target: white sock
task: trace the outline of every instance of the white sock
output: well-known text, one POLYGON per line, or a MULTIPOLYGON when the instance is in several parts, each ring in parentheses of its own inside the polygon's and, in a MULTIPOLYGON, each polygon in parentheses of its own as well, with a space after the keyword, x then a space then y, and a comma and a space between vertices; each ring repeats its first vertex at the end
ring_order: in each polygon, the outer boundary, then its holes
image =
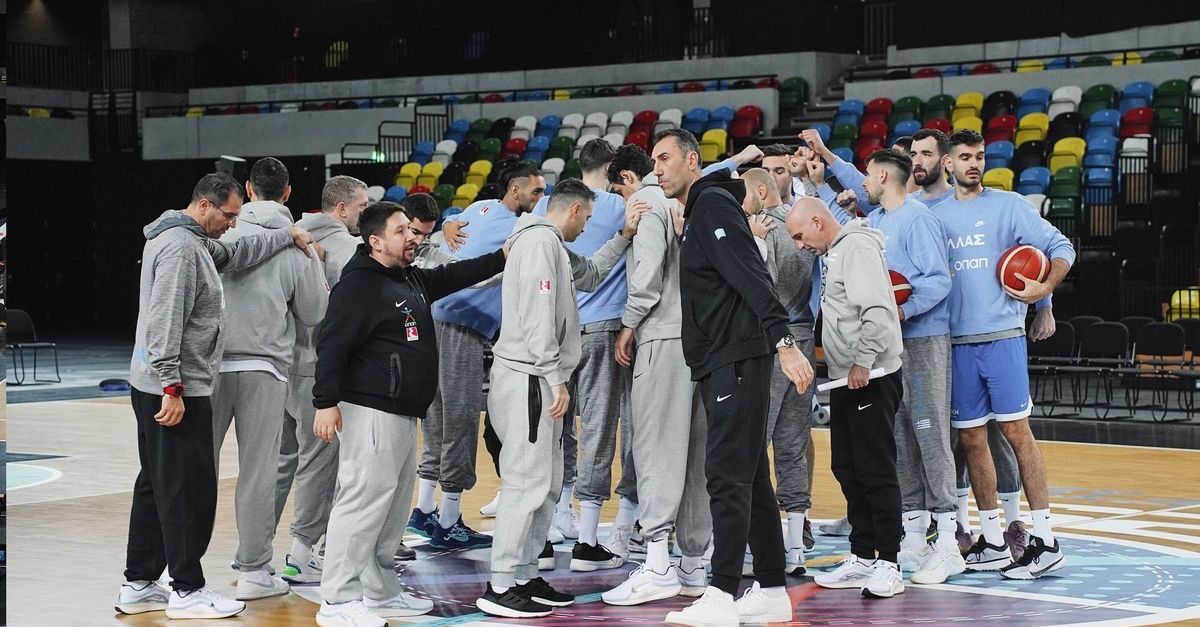
POLYGON ((913 510, 903 513, 902 518, 904 535, 902 537, 901 546, 901 550, 920 551, 925 542, 925 532, 928 525, 922 525, 923 510, 913 510))
POLYGON ((1054 545, 1055 540, 1051 530, 1050 517, 1050 509, 1041 509, 1039 510, 1031 510, 1033 525, 1032 535, 1041 539, 1049 548, 1054 545))
POLYGON ((1020 521, 1020 492, 1014 492, 1012 493, 998 493, 998 497, 1003 509, 1006 526, 1010 525, 1015 521, 1020 521))
POLYGON ((620 527, 632 527, 637 518, 638 503, 632 501, 625 497, 621 497, 619 501, 618 512, 615 520, 614 525, 620 527))
POLYGON ((436 481, 425 479, 419 479, 418 492, 417 508, 422 512, 426 514, 433 512, 436 507, 435 500, 435 492, 437 485, 436 481))
POLYGON ((1006 546, 1003 536, 1000 523, 1000 510, 997 509, 979 511, 980 521, 982 533, 988 544, 995 546, 1006 546))
POLYGON ((453 493, 443 492, 441 500, 441 504, 439 518, 439 524, 444 529, 448 529, 454 525, 460 517, 461 513, 460 507, 462 493, 453 493))
POLYGON ((681 571, 690 573, 695 571, 698 568, 703 568, 702 556, 691 557, 687 556, 683 556, 680 560, 680 564, 679 566, 681 571))
POLYGON ((493 584, 492 589, 495 593, 499 594, 503 594, 509 590, 509 586, 497 586, 493 584))
POLYGON ((527 579, 523 579, 517 578, 513 581, 519 586, 522 586, 528 583, 530 581, 527 579))
POLYGON ((786 547, 788 550, 795 549, 799 549, 803 550, 804 546, 803 537, 803 532, 806 515, 802 512, 787 512, 787 518, 788 522, 787 527, 787 540, 786 547))
POLYGON ((957 520, 957 513, 953 511, 949 512, 940 512, 933 515, 937 525, 938 535, 935 545, 937 550, 948 553, 953 552, 957 552, 958 548, 957 541, 955 537, 957 520))
POLYGON ((665 573, 670 565, 667 538, 663 537, 662 539, 649 541, 647 549, 647 558, 645 563, 647 568, 657 573, 665 573))
POLYGON ((579 542, 591 545, 598 545, 597 534, 597 530, 600 518, 602 503, 601 501, 580 501, 579 542))
POLYGON ((970 488, 959 488, 956 490, 957 504, 957 522, 962 524, 966 533, 970 534, 972 531, 971 524, 969 521, 969 502, 970 488))
POLYGON ((556 513, 560 513, 568 511, 570 508, 572 503, 574 484, 564 484, 556 508, 556 513))
POLYGON ((293 541, 290 553, 293 563, 302 566, 308 562, 312 555, 312 547, 307 544, 308 543, 297 538, 293 538, 293 541))

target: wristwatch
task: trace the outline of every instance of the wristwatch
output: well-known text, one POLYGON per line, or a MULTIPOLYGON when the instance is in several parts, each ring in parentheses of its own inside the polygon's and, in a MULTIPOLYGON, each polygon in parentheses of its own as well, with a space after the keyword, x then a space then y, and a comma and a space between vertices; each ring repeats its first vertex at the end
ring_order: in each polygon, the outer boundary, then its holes
POLYGON ((795 347, 795 339, 793 335, 790 334, 783 336, 783 337, 775 346, 776 349, 785 348, 790 348, 795 347))
POLYGON ((175 397, 181 397, 184 391, 184 387, 182 383, 174 383, 163 388, 164 395, 175 397))

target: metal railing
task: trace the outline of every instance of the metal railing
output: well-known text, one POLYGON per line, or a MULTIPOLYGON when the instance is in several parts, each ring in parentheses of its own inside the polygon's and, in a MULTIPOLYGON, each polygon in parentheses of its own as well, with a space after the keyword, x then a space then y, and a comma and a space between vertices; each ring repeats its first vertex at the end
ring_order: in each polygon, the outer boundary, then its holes
POLYGON ((122 49, 104 50, 62 47, 27 43, 11 42, 6 44, 9 66, 12 71, 11 84, 15 86, 44 87, 92 91, 97 90, 141 90, 179 92, 185 91, 195 83, 195 55, 187 52, 145 49, 122 49))
POLYGON ((867 3, 864 7, 863 31, 863 53, 871 56, 886 55, 892 41, 893 14, 895 6, 895 1, 875 1, 867 3))

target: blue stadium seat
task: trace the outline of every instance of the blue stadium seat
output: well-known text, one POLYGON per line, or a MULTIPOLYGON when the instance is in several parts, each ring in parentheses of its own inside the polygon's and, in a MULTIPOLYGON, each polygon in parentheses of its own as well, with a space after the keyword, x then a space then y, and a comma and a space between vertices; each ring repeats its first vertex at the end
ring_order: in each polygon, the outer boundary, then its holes
POLYGON ((1110 134, 1104 134, 1093 139, 1087 140, 1087 145, 1086 154, 1107 154, 1111 156, 1115 156, 1118 146, 1118 139, 1110 134))
POLYGON ((694 108, 688 111, 681 126, 686 130, 691 132, 699 138, 702 134, 709 119, 710 113, 707 109, 701 108, 694 108))
POLYGON ((1022 194, 1045 194, 1049 186, 1051 178, 1051 174, 1048 168, 1041 166, 1035 166, 1024 169, 1019 175, 1016 192, 1022 194))
POLYGON ((716 80, 710 81, 705 84, 705 91, 720 91, 725 89, 725 88, 721 80, 716 80))
POLYGON ((968 69, 961 65, 956 65, 943 68, 941 72, 942 76, 960 76, 968 74, 968 69))
POLYGON ((1111 135, 1116 136, 1120 127, 1121 113, 1113 109, 1102 109, 1093 113, 1089 119, 1088 133, 1090 134, 1093 129, 1100 128, 1105 128, 1109 129, 1111 135))
POLYGON ((734 117, 734 110, 730 107, 724 106, 713 109, 710 114, 709 119, 704 130, 716 129, 727 130, 734 117))
POLYGON ((664 83, 657 88, 656 93, 659 94, 668 94, 675 93, 675 87, 673 83, 664 83))
POLYGON ((1045 70, 1066 69, 1074 66, 1074 64, 1069 59, 1060 57, 1061 58, 1055 58, 1045 63, 1045 70))
POLYGON ((986 145, 985 154, 985 171, 997 168, 1009 168, 1013 157, 1014 149, 1013 143, 1009 141, 996 141, 986 145))
POLYGON ((1127 85, 1120 98, 1119 108, 1121 115, 1131 109, 1142 107, 1150 107, 1153 100, 1155 88, 1152 83, 1145 81, 1137 81, 1127 85))
POLYGON ((420 155, 431 156, 435 149, 435 144, 431 141, 423 141, 416 144, 413 149, 413 155, 420 155))
POLYGON ((1027 114, 1036 112, 1045 113, 1049 104, 1051 97, 1051 92, 1043 88, 1032 88, 1022 94, 1017 110, 1016 116, 1019 121, 1022 118, 1027 114))
POLYGON ((817 131, 823 142, 829 142, 831 134, 831 129, 830 125, 824 124, 814 124, 809 127, 817 131))
POLYGON ((539 165, 545 160, 545 155, 549 148, 550 144, 550 138, 546 136, 542 135, 533 137, 529 142, 523 155, 521 160, 527 160, 539 165))
POLYGON ((444 135, 442 139, 451 139, 460 144, 466 139, 466 136, 470 129, 470 121, 464 118, 454 120, 444 135))
POLYGON ((839 106, 837 112, 838 115, 849 113, 856 116, 856 120, 861 118, 865 110, 865 105, 864 101, 852 99, 843 101, 839 106))
POLYGON ((837 148, 832 150, 833 154, 847 163, 854 163, 854 152, 849 148, 837 148))
POLYGON ((921 127, 921 123, 916 120, 905 120, 896 124, 892 132, 899 136, 911 135, 917 132, 921 127))
POLYGON ((858 126, 859 124, 860 116, 852 113, 838 113, 833 120, 833 126, 846 125, 858 126))
POLYGON ((404 199, 407 194, 407 190, 403 186, 393 185, 386 190, 382 200, 393 202, 398 202, 404 199))
POLYGON ((1110 167, 1097 167, 1087 168, 1084 172, 1084 186, 1094 188, 1101 188, 1088 191, 1087 195, 1089 202, 1106 204, 1112 201, 1112 189, 1114 184, 1115 168, 1110 167))
POLYGON ((559 128, 561 127, 561 117, 557 115, 548 115, 541 118, 538 123, 535 133, 535 137, 544 137, 550 140, 557 136, 559 128))

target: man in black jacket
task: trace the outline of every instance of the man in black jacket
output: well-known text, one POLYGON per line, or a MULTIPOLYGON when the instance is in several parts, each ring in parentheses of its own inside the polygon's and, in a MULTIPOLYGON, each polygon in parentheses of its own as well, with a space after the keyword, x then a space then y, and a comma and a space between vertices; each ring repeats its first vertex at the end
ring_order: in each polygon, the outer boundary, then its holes
POLYGON ((437 388, 438 356, 430 307, 433 301, 502 272, 507 251, 501 250, 470 260, 427 269, 412 267, 418 242, 400 205, 383 201, 366 208, 358 222, 364 242, 346 266, 331 295, 326 318, 319 331, 313 405, 317 408, 313 432, 327 442, 339 437, 338 486, 326 533, 326 559, 321 591, 324 601, 316 617, 319 625, 385 626, 385 618, 425 614, 433 603, 404 593, 393 567, 394 554, 404 535, 416 472, 415 450, 417 419, 424 417, 437 388))
POLYGON ((707 416, 706 473, 714 533, 712 580, 704 595, 689 608, 668 614, 666 623, 700 626, 790 621, 793 610, 784 585, 785 555, 782 528, 770 477, 766 429, 773 354, 778 353, 782 370, 801 392, 812 383, 812 368, 797 347, 788 327, 788 314, 778 298, 741 207, 745 186, 723 170, 700 179, 699 147, 693 134, 676 128, 658 133, 652 155, 659 184, 666 196, 682 202, 686 219, 680 252, 681 333, 685 360, 699 384, 707 416), (753 554, 756 582, 750 591, 735 603, 747 541, 753 554))

